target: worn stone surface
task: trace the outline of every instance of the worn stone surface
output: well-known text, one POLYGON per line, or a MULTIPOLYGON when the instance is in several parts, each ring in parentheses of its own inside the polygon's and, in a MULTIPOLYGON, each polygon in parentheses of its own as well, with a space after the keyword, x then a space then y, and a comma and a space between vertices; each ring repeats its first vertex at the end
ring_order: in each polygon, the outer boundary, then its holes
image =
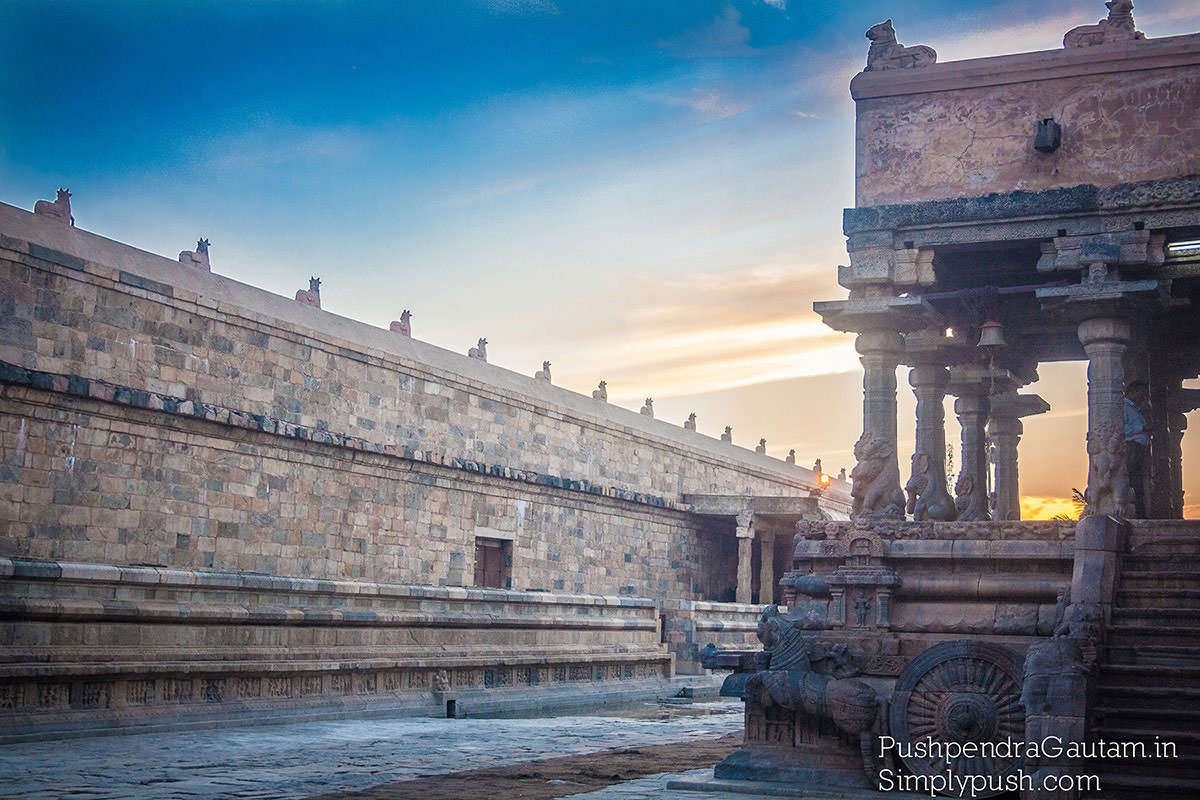
POLYGON ((66 796, 94 798, 139 798, 143 800, 203 800, 234 796, 303 797, 340 790, 358 790, 403 779, 520 762, 557 755, 592 753, 607 749, 717 738, 740 729, 740 707, 726 703, 714 709, 725 713, 672 717, 668 719, 585 716, 537 719, 340 721, 277 726, 256 730, 162 733, 66 742, 47 742, 12 745, 0 750, 0 791, 7 799, 48 800, 66 796))
POLYGON ((1200 140, 1194 108, 1200 103, 1200 66, 1195 65, 1194 52, 1200 49, 1200 36, 1138 42, 1102 56, 1092 47, 1060 53, 1035 53, 872 74, 870 97, 857 97, 856 205, 873 206, 971 195, 1157 179, 1200 172, 1200 140), (1052 154, 1039 152, 1032 147, 1036 121, 1051 117, 1063 127, 1062 146, 1052 154), (1191 53, 1191 67, 1185 57, 1160 69, 1145 69, 1156 54, 1170 50, 1191 53), (906 81, 901 88, 889 91, 889 77, 906 81), (1129 66, 1139 59, 1145 59, 1135 72, 1129 66))

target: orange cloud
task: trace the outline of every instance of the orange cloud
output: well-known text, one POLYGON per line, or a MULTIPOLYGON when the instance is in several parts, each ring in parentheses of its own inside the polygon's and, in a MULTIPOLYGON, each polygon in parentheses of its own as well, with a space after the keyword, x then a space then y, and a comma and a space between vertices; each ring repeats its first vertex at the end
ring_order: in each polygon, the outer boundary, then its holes
POLYGON ((1080 509, 1067 497, 1021 496, 1021 509, 1022 519, 1029 520, 1047 520, 1062 515, 1072 518, 1078 518, 1080 509))

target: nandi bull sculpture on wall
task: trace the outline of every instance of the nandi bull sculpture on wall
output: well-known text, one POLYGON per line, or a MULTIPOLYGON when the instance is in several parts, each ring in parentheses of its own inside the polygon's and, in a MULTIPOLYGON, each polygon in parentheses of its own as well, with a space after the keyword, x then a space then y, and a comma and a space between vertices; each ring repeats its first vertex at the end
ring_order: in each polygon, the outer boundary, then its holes
POLYGON ((71 213, 70 199, 71 193, 67 188, 58 188, 56 201, 39 200, 35 203, 34 210, 35 214, 48 217, 74 227, 75 221, 71 213))
POLYGON ((899 68, 921 67, 936 63, 936 52, 926 45, 905 46, 898 43, 892 21, 890 19, 871 27, 866 33, 866 37, 871 40, 865 72, 899 68))

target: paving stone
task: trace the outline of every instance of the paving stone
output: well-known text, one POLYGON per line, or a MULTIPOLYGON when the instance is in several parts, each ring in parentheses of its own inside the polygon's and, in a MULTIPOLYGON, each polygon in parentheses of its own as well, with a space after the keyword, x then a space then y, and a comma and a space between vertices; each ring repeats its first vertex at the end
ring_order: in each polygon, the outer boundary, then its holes
POLYGON ((741 703, 696 704, 717 713, 657 719, 657 705, 643 707, 653 718, 583 716, 530 719, 413 719, 314 722, 259 729, 144 734, 78 740, 16 744, 0 748, 0 797, 34 800, 133 798, 140 800, 213 800, 220 797, 300 798, 339 790, 353 791, 424 775, 511 764, 560 755, 575 755, 622 747, 645 746, 716 738, 742 730, 741 703))

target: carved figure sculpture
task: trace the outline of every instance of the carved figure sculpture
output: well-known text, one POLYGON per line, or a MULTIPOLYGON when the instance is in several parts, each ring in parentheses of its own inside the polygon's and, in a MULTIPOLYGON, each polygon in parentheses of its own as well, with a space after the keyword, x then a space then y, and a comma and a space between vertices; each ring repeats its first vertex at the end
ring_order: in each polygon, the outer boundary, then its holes
POLYGON ((864 595, 860 595, 854 604, 856 619, 856 623, 858 627, 867 627, 867 620, 871 605, 870 599, 864 595))
POLYGON ((795 449, 790 449, 785 459, 786 463, 795 465, 796 461, 796 456, 795 449))
POLYGON ((868 734, 876 721, 879 701, 874 690, 864 681, 851 679, 858 672, 849 663, 844 647, 825 647, 820 644, 814 631, 823 628, 821 620, 781 615, 777 606, 770 605, 761 612, 757 635, 764 647, 768 667, 748 678, 745 685, 745 701, 765 707, 775 706, 831 720, 839 730, 852 735, 868 734))
POLYGON ((871 42, 869 49, 865 71, 875 71, 888 69, 922 67, 936 62, 936 52, 926 45, 904 46, 898 43, 892 21, 889 19, 868 29, 866 36, 871 42))
POLYGON ((486 362, 487 358, 486 347, 488 341, 484 338, 478 339, 477 346, 470 348, 468 352, 468 357, 486 362))
POLYGON ((33 209, 35 214, 52 218, 70 226, 74 226, 75 221, 71 213, 70 202, 71 192, 65 188, 58 188, 56 201, 37 200, 33 209))
POLYGON ((402 335, 411 337, 411 312, 407 309, 402 311, 400 320, 395 320, 390 323, 389 330, 402 335))
MULTIPOLYGON (((1075 722, 1083 730, 1083 710, 1086 706, 1088 675, 1094 667, 1099 648, 1101 629, 1099 608, 1087 605, 1069 605, 1070 588, 1059 594, 1056 612, 1056 624, 1053 637, 1036 641, 1030 645, 1025 658, 1020 698, 1026 717, 1038 720, 1037 729, 1046 733, 1067 733, 1075 722)), ((1034 776, 1035 784, 1041 785, 1046 774, 1063 774, 1067 768, 1055 759, 1035 758, 1027 759, 1026 770, 1034 776)))
POLYGON ((1111 0, 1104 5, 1110 10, 1107 19, 1101 20, 1096 24, 1080 26, 1069 30, 1064 36, 1063 43, 1065 48, 1082 47, 1124 41, 1140 40, 1145 38, 1144 34, 1136 29, 1132 14, 1133 5, 1132 0, 1111 0))
POLYGON ((760 438, 759 442, 754 451, 758 454, 766 454, 765 438, 760 438))
POLYGON ((551 365, 549 361, 544 361, 543 364, 542 369, 536 372, 534 378, 548 382, 551 382, 551 374, 550 367, 551 365))
POLYGON ((908 503, 905 510, 917 521, 925 520, 951 521, 957 517, 955 500, 940 486, 936 486, 930 471, 929 456, 923 453, 915 453, 912 458, 912 474, 904 489, 908 494, 908 503))
POLYGON ((1128 500, 1128 482, 1125 449, 1124 432, 1103 424, 1093 432, 1089 432, 1087 439, 1087 450, 1089 457, 1089 476, 1085 496, 1086 504, 1082 516, 1100 515, 1111 513, 1126 515, 1128 500))
POLYGON ((198 240, 195 251, 181 251, 179 255, 179 260, 182 264, 206 271, 211 271, 208 251, 211 243, 205 237, 198 240))
POLYGON ((295 296, 295 300, 301 303, 318 309, 321 307, 320 294, 320 279, 315 277, 310 277, 310 285, 308 290, 298 290, 295 296))
POLYGON ((685 421, 683 426, 685 430, 696 431, 696 413, 692 412, 685 421))
POLYGON ((721 441, 725 443, 732 443, 732 431, 731 426, 725 426, 724 432, 721 436, 721 441))
POLYGON ((606 388, 606 381, 601 380, 598 385, 598 388, 592 392, 593 399, 607 402, 608 398, 606 388))
POLYGON ((899 472, 894 455, 894 446, 885 439, 863 435, 854 446, 854 454, 857 462, 851 473, 852 514, 899 518, 904 518, 905 496, 899 485, 899 472))
POLYGON ((965 473, 960 473, 955 485, 955 493, 954 506, 957 512, 957 520, 966 522, 986 520, 986 495, 976 487, 973 477, 965 473))
POLYGON ((640 414, 653 418, 654 414, 652 397, 647 397, 642 408, 640 410, 640 414))

